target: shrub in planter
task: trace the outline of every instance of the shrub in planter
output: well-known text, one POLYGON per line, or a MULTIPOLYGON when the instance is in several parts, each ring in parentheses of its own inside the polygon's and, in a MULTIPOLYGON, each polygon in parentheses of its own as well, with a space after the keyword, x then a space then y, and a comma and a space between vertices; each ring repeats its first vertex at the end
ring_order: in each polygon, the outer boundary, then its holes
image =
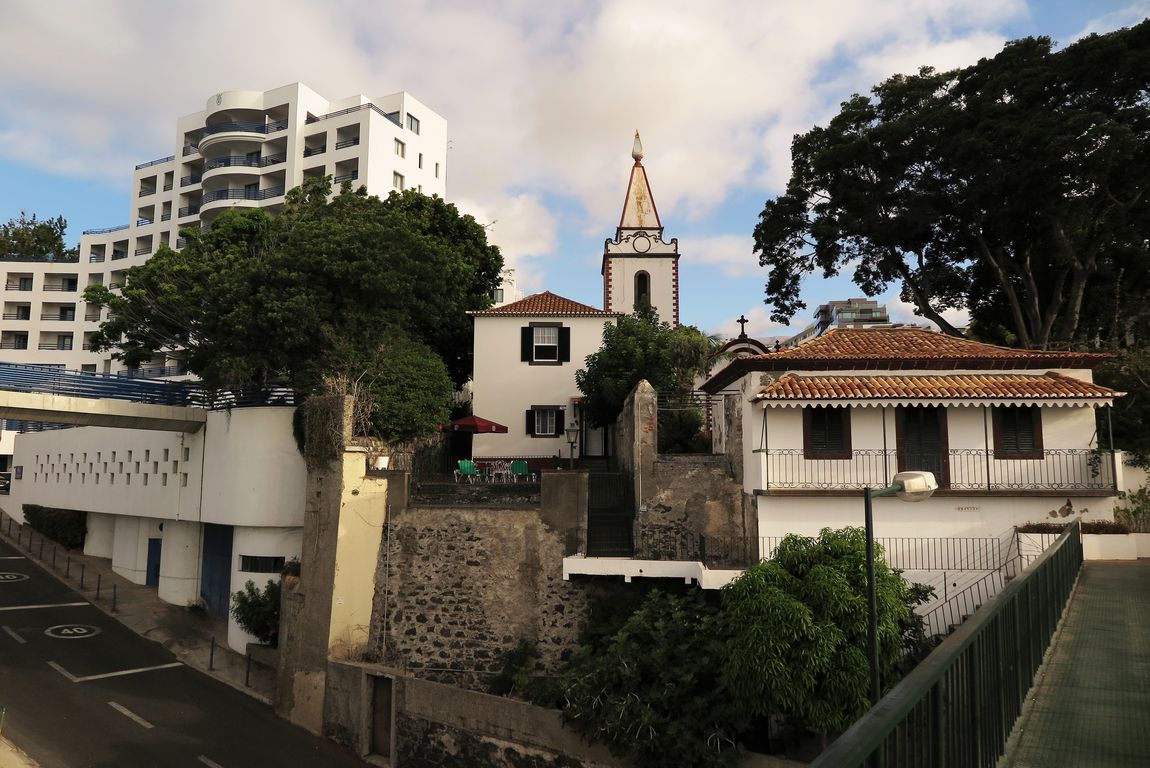
MULTIPOLYGON (((1129 534, 1131 529, 1125 524, 1120 522, 1106 520, 1082 521, 1082 534, 1129 534)), ((1019 533, 1048 533, 1059 534, 1063 532, 1068 524, 1064 523, 1028 523, 1017 528, 1019 533)))
POLYGON ((278 644, 281 586, 278 581, 270 580, 261 592, 250 579, 245 585, 244 589, 233 594, 231 612, 240 627, 246 632, 256 637, 260 643, 274 647, 278 644))
POLYGON ((26 521, 36 531, 68 548, 82 548, 86 535, 86 513, 82 511, 45 507, 33 504, 23 504, 23 510, 26 521))

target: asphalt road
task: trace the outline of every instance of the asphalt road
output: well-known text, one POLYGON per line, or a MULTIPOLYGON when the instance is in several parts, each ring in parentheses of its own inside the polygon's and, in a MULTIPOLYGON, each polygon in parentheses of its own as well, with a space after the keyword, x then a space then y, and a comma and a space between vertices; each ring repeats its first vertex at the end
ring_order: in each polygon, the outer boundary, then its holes
POLYGON ((364 763, 345 750, 275 716, 270 707, 178 662, 165 648, 128 630, 7 544, 0 542, 0 707, 5 707, 4 735, 45 768, 246 768, 296 766, 364 767, 364 763))

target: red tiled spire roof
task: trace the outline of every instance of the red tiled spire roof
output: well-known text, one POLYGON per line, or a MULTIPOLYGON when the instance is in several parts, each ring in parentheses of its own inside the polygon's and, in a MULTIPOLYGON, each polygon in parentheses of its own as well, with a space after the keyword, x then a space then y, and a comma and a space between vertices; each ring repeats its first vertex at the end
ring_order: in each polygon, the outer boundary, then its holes
POLYGON ((531 295, 514 302, 484 310, 472 311, 468 313, 474 316, 517 316, 540 315, 574 317, 580 316, 597 317, 618 317, 619 313, 609 312, 586 305, 546 291, 531 295))
POLYGON ((1011 374, 897 375, 892 376, 834 375, 802 375, 786 374, 762 389, 752 400, 773 400, 963 399, 1110 399, 1124 394, 1107 387, 1051 372, 1043 375, 1011 374))

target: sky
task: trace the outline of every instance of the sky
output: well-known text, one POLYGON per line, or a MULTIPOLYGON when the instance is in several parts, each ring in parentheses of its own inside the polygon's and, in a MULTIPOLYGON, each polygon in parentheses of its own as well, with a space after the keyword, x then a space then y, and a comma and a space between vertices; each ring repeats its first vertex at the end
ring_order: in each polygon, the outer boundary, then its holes
MULTIPOLYGON (((667 238, 679 238, 682 321, 726 337, 739 333, 735 319, 745 313, 752 336, 786 335, 804 328, 819 303, 862 295, 847 277, 806 279, 802 296, 808 306, 786 328, 771 322, 763 297, 767 274, 753 254, 751 234, 766 200, 780 194, 790 174, 790 139, 837 114, 839 103, 899 72, 968 65, 998 52, 1007 40, 1046 34, 1062 47, 1084 35, 1133 25, 1150 15, 1150 0, 721 0, 710 3, 676 0, 352 0, 198 1, 192 6, 153 0, 6 0, 0 34, 0 222, 25 212, 68 219, 67 244, 77 244, 82 230, 126 224, 133 210, 130 186, 134 165, 171 154, 176 117, 201 110, 207 98, 220 90, 266 90, 300 80, 332 100, 358 94, 377 97, 404 89, 448 119, 447 198, 485 224, 525 293, 547 290, 598 307, 602 303, 600 267, 604 239, 615 235, 630 169, 633 132, 640 130, 653 195, 667 238)), ((882 297, 897 320, 920 322, 891 290, 882 297)))

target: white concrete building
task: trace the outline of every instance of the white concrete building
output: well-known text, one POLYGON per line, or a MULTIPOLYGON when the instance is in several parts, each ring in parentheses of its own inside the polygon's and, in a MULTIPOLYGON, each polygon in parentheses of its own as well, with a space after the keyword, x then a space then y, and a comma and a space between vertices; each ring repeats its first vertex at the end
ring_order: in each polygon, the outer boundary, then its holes
MULTIPOLYGON (((109 354, 89 353, 88 342, 102 320, 100 308, 82 303, 81 294, 88 284, 119 285, 127 268, 144 262, 162 245, 180 249, 179 229, 207 225, 222 211, 234 207, 259 207, 274 211, 282 207, 285 192, 312 177, 332 176, 336 187, 346 181, 382 197, 394 190, 415 189, 429 195, 446 196, 446 120, 404 91, 374 99, 359 95, 331 101, 299 83, 267 91, 225 91, 209 96, 204 109, 177 119, 169 156, 140 164, 134 170, 128 224, 82 233, 79 262, 4 262, 4 304, 0 328, 0 360, 107 373, 118 369, 109 354)), ((163 374, 169 361, 155 360, 153 374, 163 374)))
MULTIPOLYGON (((936 474, 940 487, 931 499, 913 505, 886 498, 876 499, 876 535, 887 537, 995 537, 1015 525, 1077 515, 1109 519, 1121 481, 1122 457, 1099 449, 1094 411, 1123 394, 1093 383, 1091 369, 1109 356, 1074 352, 1045 352, 997 347, 917 328, 834 328, 799 346, 734 360, 703 385, 712 394, 725 393, 738 400, 742 466, 744 492, 754 498, 760 538, 860 524, 863 487, 885 488, 898 470, 927 470, 936 474)), ((717 423, 717 451, 740 444, 717 423)))
MULTIPOLYGON (((113 570, 133 583, 155 585, 161 598, 178 606, 202 602, 214 615, 227 616, 230 595, 250 579, 262 588, 268 579, 277 579, 286 560, 299 557, 302 535, 306 467, 292 437, 292 407, 257 407, 208 412, 205 427, 193 433, 91 427, 20 434, 11 491, 0 503, 7 513, 22 521, 24 503, 88 512, 85 554, 111 558, 113 570)), ((250 639, 229 616, 229 645, 240 651, 250 639)))

